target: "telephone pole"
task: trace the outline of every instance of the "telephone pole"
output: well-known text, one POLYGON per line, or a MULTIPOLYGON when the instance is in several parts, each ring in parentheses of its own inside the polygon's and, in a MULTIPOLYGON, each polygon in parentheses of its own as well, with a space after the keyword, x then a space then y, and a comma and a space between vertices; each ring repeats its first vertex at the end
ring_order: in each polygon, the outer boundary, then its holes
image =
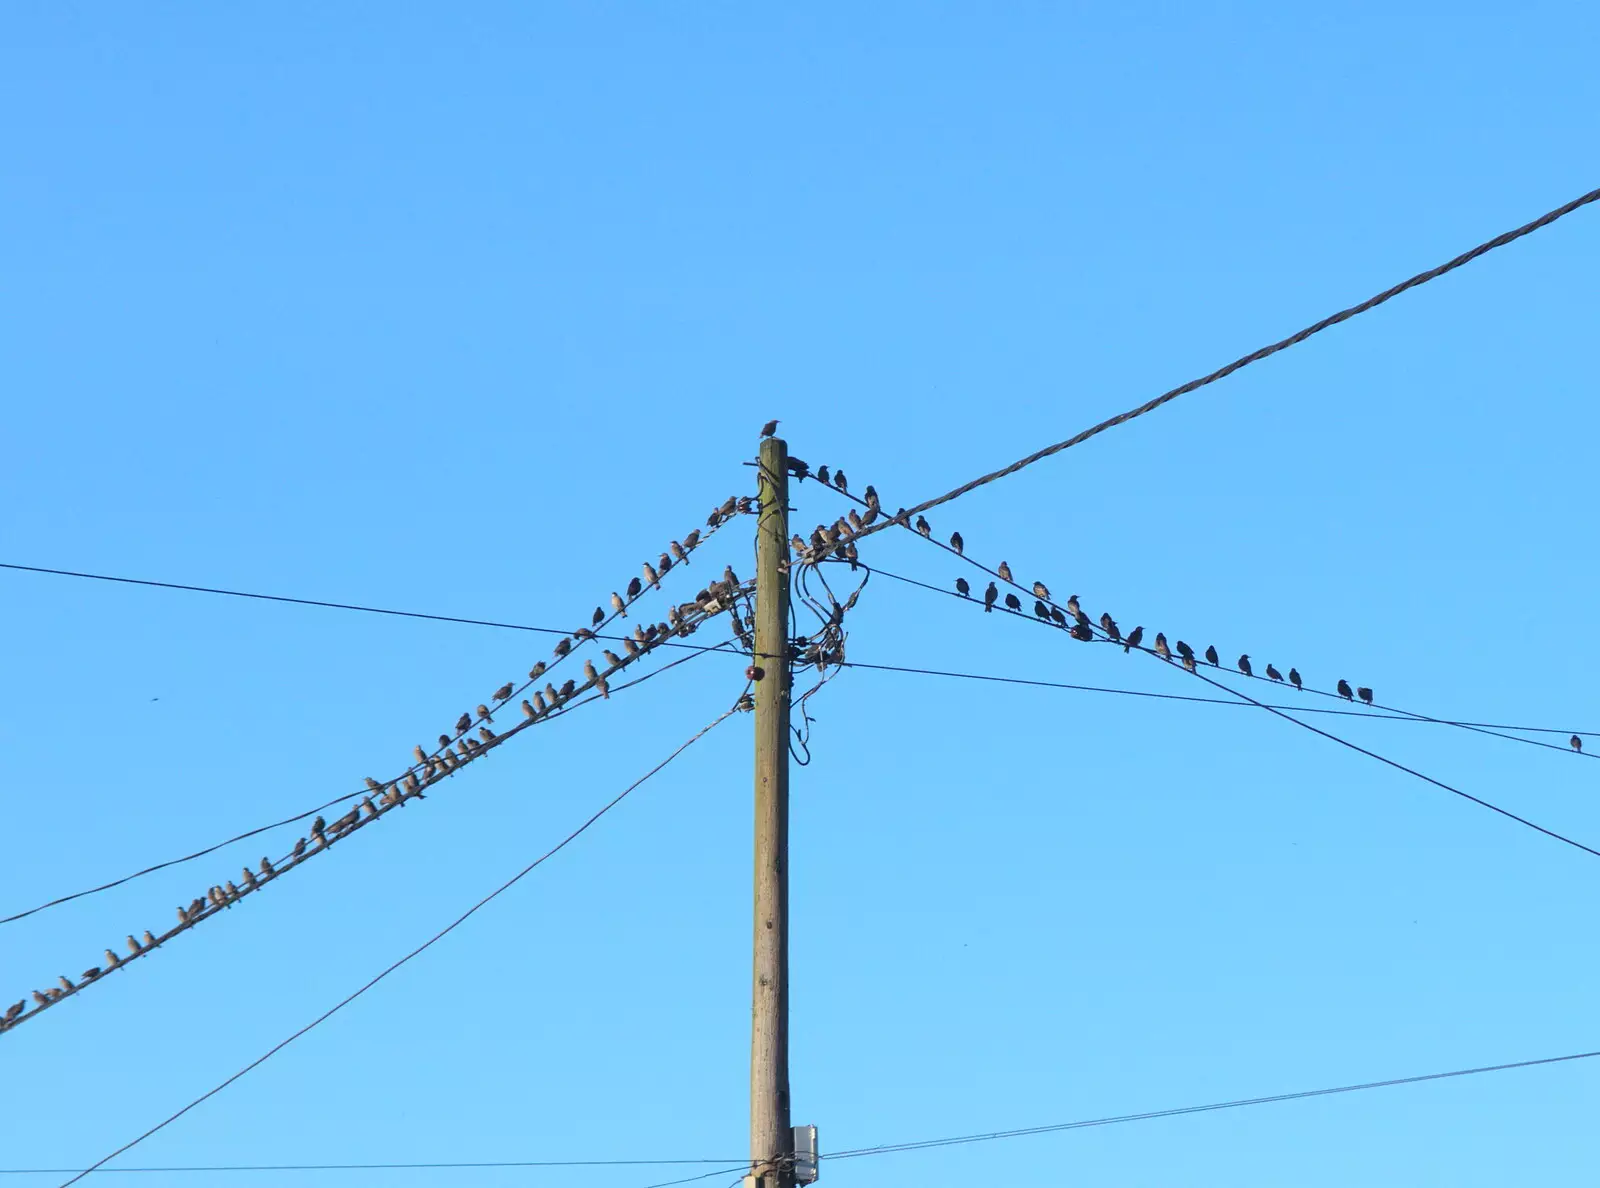
POLYGON ((753 1188, 790 1188, 794 1181, 788 1054, 788 775, 790 715, 787 446, 782 439, 768 438, 760 445, 754 664, 761 672, 754 691, 755 765, 754 908, 750 1147, 753 1188))

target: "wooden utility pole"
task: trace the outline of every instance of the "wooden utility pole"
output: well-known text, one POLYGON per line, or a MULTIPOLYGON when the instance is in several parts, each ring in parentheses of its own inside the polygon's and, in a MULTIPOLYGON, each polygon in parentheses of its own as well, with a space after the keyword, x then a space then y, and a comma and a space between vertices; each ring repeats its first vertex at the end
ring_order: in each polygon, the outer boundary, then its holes
POLYGON ((788 774, 790 715, 787 446, 780 438, 763 439, 760 449, 754 665, 761 671, 754 690, 755 762, 754 908, 750 1150, 755 1188, 791 1188, 793 1177, 788 1048, 788 774))

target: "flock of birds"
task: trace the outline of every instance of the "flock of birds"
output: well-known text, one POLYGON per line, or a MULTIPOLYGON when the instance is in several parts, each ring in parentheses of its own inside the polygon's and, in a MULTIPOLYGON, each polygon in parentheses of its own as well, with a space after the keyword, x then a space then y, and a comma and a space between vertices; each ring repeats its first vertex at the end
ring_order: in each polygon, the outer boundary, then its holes
MULTIPOLYGON (((753 649, 752 629, 739 614, 738 603, 753 583, 741 582, 730 566, 698 592, 693 601, 669 606, 665 622, 637 625, 621 639, 622 653, 602 648, 603 667, 585 658, 582 683, 571 677, 558 686, 552 680, 519 701, 524 721, 502 735, 493 729, 494 716, 582 644, 599 639, 594 631, 614 618, 628 618, 629 607, 648 589, 660 589, 661 578, 676 565, 688 565, 690 554, 703 542, 699 528, 668 545, 655 562, 646 561, 624 590, 610 593, 611 614, 596 606, 589 624, 557 642, 552 660, 536 662, 521 688, 509 680, 496 689, 487 701, 458 716, 452 733, 439 734, 437 748, 430 753, 420 744, 413 748, 413 763, 401 777, 386 783, 365 776, 367 791, 356 806, 330 823, 320 814, 279 864, 264 855, 256 868, 243 867, 239 878, 209 887, 205 895, 177 908, 178 925, 157 938, 150 930, 126 937, 127 957, 107 947, 102 964, 85 969, 76 980, 61 974, 57 985, 30 992, 36 1010, 29 1012, 26 997, 0 1013, 0 1032, 143 955, 205 918, 224 910, 294 866, 394 808, 424 797, 424 789, 448 776, 520 730, 567 706, 575 697, 592 688, 608 699, 610 678, 672 636, 686 637, 715 615, 728 611, 737 637, 748 651, 753 649)), ((712 511, 707 520, 707 536, 735 516, 754 512, 756 503, 749 497, 731 497, 712 511)))

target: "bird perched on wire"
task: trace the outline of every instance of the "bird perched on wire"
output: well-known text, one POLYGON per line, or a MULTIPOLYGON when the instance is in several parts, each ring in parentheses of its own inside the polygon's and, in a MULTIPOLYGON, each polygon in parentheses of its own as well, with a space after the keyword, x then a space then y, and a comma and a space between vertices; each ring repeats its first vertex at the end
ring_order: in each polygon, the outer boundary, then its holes
POLYGON ((508 681, 493 692, 492 696, 494 701, 501 702, 508 700, 512 694, 514 687, 514 683, 508 681))
POLYGON ((623 617, 627 617, 626 606, 622 598, 617 592, 613 591, 610 596, 610 603, 617 613, 623 617))
POLYGON ((955 581, 955 587, 958 594, 964 598, 970 597, 970 585, 964 578, 958 577, 955 581))
POLYGON ((1050 610, 1051 619, 1054 624, 1062 627, 1066 627, 1066 617, 1062 610, 1058 607, 1052 606, 1050 610))
POLYGON ((916 520, 914 525, 917 532, 926 538, 931 538, 931 526, 924 516, 919 515, 916 520))
POLYGON ((875 511, 879 509, 880 505, 880 500, 875 488, 872 484, 868 484, 864 490, 863 497, 869 508, 875 511))
POLYGON ((683 546, 686 551, 692 551, 698 544, 700 537, 700 529, 692 529, 683 539, 683 546))
POLYGON ((26 999, 17 1002, 7 1009, 5 1016, 5 1022, 9 1023, 21 1014, 26 1005, 26 999))
POLYGON ((845 473, 841 470, 836 470, 834 474, 834 485, 839 491, 848 493, 848 487, 845 473))
POLYGON ((683 545, 678 540, 674 540, 669 543, 669 548, 673 559, 678 562, 688 565, 688 560, 687 553, 683 545))
POLYGON ((72 992, 77 988, 75 984, 64 975, 61 975, 58 979, 63 989, 67 992, 72 992))
POLYGON ((1009 583, 1013 581, 1012 572, 1007 562, 1003 560, 999 564, 997 571, 1000 578, 1009 583))
POLYGON ((1051 597, 1048 589, 1045 584, 1039 581, 1035 581, 1032 586, 1032 591, 1038 599, 1049 601, 1051 597))
POLYGON ((478 718, 485 722, 493 721, 492 716, 487 705, 483 704, 479 704, 476 708, 478 718))
POLYGON ((1020 612, 1022 608, 1020 600, 1015 593, 1007 592, 1004 599, 1006 607, 1010 610, 1016 612, 1020 612))
POLYGON ((1266 665, 1265 672, 1266 676, 1273 681, 1283 681, 1282 675, 1270 662, 1266 665))
POLYGON ((1207 662, 1214 666, 1220 667, 1220 661, 1218 653, 1214 646, 1208 646, 1204 654, 1207 662))
POLYGON ((1071 594, 1065 605, 1066 612, 1076 620, 1082 616, 1082 612, 1076 594, 1071 594))
POLYGON ((1368 687, 1357 687, 1356 691, 1357 695, 1363 702, 1369 706, 1373 705, 1373 691, 1368 687))
POLYGON ((1102 628, 1113 642, 1121 642, 1120 631, 1116 622, 1109 614, 1103 614, 1101 620, 1102 628))
POLYGON ((1195 654, 1191 646, 1181 640, 1177 640, 1173 645, 1173 650, 1186 662, 1186 666, 1192 671, 1194 670, 1193 662, 1195 658, 1195 654))
POLYGON ((1237 665, 1238 670, 1248 676, 1253 675, 1250 659, 1247 654, 1242 654, 1239 658, 1237 665))
POLYGON ((1036 600, 1034 610, 1036 617, 1046 622, 1050 622, 1050 608, 1042 601, 1036 600))
POLYGON ((771 419, 762 426, 760 434, 760 438, 769 438, 774 436, 777 430, 779 423, 779 419, 771 419))
POLYGON ((829 466, 826 463, 817 467, 815 474, 816 480, 826 486, 831 484, 831 474, 829 466))
MULTIPOLYGON (((463 713, 458 719, 455 724, 455 731, 457 735, 464 733, 472 725, 472 719, 470 713, 463 713)), ((447 744, 449 739, 445 739, 447 744)))
POLYGON ((986 613, 991 613, 999 595, 998 589, 995 583, 991 581, 986 588, 984 596, 984 608, 986 613))
POLYGON ((1572 749, 1577 752, 1582 753, 1583 747, 1582 738, 1578 735, 1574 733, 1569 740, 1569 744, 1572 749))
POLYGON ((583 670, 586 680, 593 683, 599 679, 598 674, 592 660, 585 659, 583 670))
POLYGON ((949 543, 952 549, 959 555, 964 554, 964 540, 958 531, 952 533, 949 543))
POLYGON ((1336 689, 1339 695, 1347 700, 1353 700, 1353 692, 1351 687, 1345 679, 1341 678, 1337 683, 1336 689))
POLYGON ((560 693, 563 700, 570 698, 576 691, 576 681, 570 678, 563 683, 560 693))
POLYGON ((1142 624, 1134 628, 1126 637, 1124 641, 1124 649, 1126 655, 1132 648, 1140 646, 1143 635, 1143 631, 1142 624))
POLYGON ((1153 648, 1154 653, 1164 660, 1171 661, 1171 651, 1165 638, 1164 633, 1158 632, 1155 637, 1153 648))
POLYGON ((1086 642, 1093 641, 1095 637, 1092 628, 1084 623, 1076 622, 1069 631, 1073 638, 1086 642))
POLYGON ((523 699, 521 703, 521 708, 526 719, 531 720, 536 719, 538 715, 532 704, 527 699, 523 699))
POLYGON ((141 952, 143 947, 138 940, 130 933, 126 939, 127 946, 130 954, 137 955, 141 952))
POLYGON ((642 591, 642 583, 640 577, 632 577, 626 588, 626 596, 630 599, 637 598, 642 591))
POLYGON ((605 660, 610 668, 620 668, 624 663, 623 659, 608 649, 604 649, 602 653, 605 660))
POLYGON ((479 728, 479 735, 482 741, 487 744, 495 741, 498 737, 496 733, 486 726, 479 728))
POLYGON ((1303 682, 1301 676, 1295 668, 1291 667, 1288 676, 1289 682, 1298 690, 1302 690, 1303 686, 1303 682))

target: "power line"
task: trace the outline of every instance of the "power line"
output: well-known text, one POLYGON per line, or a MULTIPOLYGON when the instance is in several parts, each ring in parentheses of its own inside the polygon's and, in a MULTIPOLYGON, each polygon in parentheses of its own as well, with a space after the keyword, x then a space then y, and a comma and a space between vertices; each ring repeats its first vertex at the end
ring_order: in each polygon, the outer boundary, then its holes
MULTIPOLYGON (((11 923, 65 903, 113 889, 142 877, 195 860, 257 835, 310 818, 325 810, 369 794, 371 790, 364 788, 338 797, 298 814, 235 835, 222 841, 180 857, 158 863, 109 882, 56 898, 32 908, 0 918, 0 925, 11 923)), ((719 644, 695 648, 694 654, 672 662, 635 680, 615 686, 611 691, 615 693, 633 687, 674 667, 707 652, 725 651, 734 640, 719 644)), ((596 695, 570 703, 539 718, 535 724, 540 724, 557 719, 576 709, 602 699, 596 695)))
POLYGON ((161 1130, 235 1082, 354 1001, 409 961, 429 948, 458 927, 477 912, 575 840, 636 789, 666 767, 691 746, 739 710, 739 701, 714 719, 592 815, 553 847, 469 908, 463 914, 326 1011, 232 1075, 143 1133, 64 1181, 59 1188, 66 1188, 161 1130))
MULTIPOLYGON (((1248 365, 1258 362, 1384 303, 1397 296, 1467 264, 1490 251, 1513 242, 1577 210, 1600 199, 1600 189, 1595 189, 1513 230, 1497 236, 1433 268, 1416 275, 1364 301, 1329 316, 1281 340, 1258 349, 1206 375, 1182 384, 1143 404, 1101 422, 1065 440, 1037 451, 1010 465, 972 480, 942 495, 907 510, 907 515, 919 514, 1083 442, 1111 428, 1149 413, 1173 400, 1222 379, 1248 365)), ((862 528, 855 539, 883 530, 896 521, 892 520, 862 528)))
MULTIPOLYGON (((739 1166, 733 1159, 619 1159, 423 1162, 296 1164, 183 1165, 136 1167, 110 1167, 97 1169, 96 1174, 275 1172, 397 1170, 471 1170, 605 1167, 648 1167, 718 1165, 717 1170, 706 1175, 720 1175, 739 1166)), ((0 1168, 0 1175, 72 1174, 84 1170, 71 1168, 0 1168)))
POLYGON ((1001 1140, 1080 1129, 1242 1108, 1322 1097, 1585 1060, 1600 1056, 1600 1050, 1573 1054, 1324 1088, 1068 1122, 860 1148, 822 1155, 823 1160, 838 1160, 1001 1140))
MULTIPOLYGON (((1600 737, 1600 732, 1576 731, 1543 727, 1504 725, 1437 718, 1402 708, 1375 702, 1371 708, 1361 710, 1279 705, 1274 708, 1370 719, 1420 722, 1461 728, 1516 742, 1533 745, 1584 758, 1600 758, 1600 754, 1573 751, 1570 747, 1498 732, 1519 730, 1536 733, 1600 737)), ((858 561, 862 568, 900 582, 958 600, 971 606, 982 605, 976 600, 954 591, 858 561)), ((1059 685, 1071 689, 1217 704, 1235 704, 1224 700, 1086 686, 1059 685)), ((1040 626, 1058 630, 1058 627, 1024 611, 1015 611, 997 605, 995 610, 1040 626)), ((1002 580, 1006 580, 974 559, 948 550, 971 565, 1002 580)), ((927 675, 972 676, 976 679, 992 679, 1017 683, 1017 678, 992 678, 960 673, 931 672, 927 675)), ((1330 699, 1343 700, 1335 694, 1312 688, 1298 691, 1330 699)), ((1260 675, 1237 672, 1230 669, 1227 673, 1279 685, 1260 675)), ((1100 642, 1112 643, 1102 632, 1096 631, 1100 642)), ((1014 588, 1026 591, 1026 587, 1012 581, 1014 588)), ((1056 603, 1039 599, 1052 607, 1056 603)), ((1047 685, 1057 684, 1052 682, 1037 682, 1047 685)))

